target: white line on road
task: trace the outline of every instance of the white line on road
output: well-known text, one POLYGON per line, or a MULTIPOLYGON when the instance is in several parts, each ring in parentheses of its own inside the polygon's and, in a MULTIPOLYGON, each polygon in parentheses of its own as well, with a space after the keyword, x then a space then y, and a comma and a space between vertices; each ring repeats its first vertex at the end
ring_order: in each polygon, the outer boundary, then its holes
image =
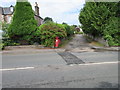
MULTIPOLYGON (((81 66, 82 65, 95 65, 108 64, 115 64, 120 63, 119 61, 114 61, 116 62, 106 62, 94 63, 89 63, 81 64, 77 64, 81 66)), ((4 69, 0 69, 0 71, 7 71, 20 70, 33 69, 36 67, 22 67, 20 68, 12 68, 4 69)), ((70 64, 72 65, 68 65, 71 66, 77 65, 75 64, 70 64)))
POLYGON ((19 70, 32 69, 36 68, 34 67, 23 67, 19 68, 12 68, 4 69, 0 69, 0 71, 8 71, 19 70))
MULTIPOLYGON (((95 65, 108 64, 115 64, 120 63, 119 61, 115 61, 113 62, 101 62, 95 63, 91 63, 79 64, 77 65, 95 65)), ((73 66, 77 64, 72 64, 69 66, 73 66)))

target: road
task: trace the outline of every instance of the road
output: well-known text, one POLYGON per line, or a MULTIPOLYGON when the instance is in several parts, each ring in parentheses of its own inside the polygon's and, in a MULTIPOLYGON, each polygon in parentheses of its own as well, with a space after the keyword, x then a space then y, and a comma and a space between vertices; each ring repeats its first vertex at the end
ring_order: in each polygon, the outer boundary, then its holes
MULTIPOLYGON (((2 69, 0 69, 2 73, 2 87, 5 88, 118 88, 118 52, 114 51, 101 51, 99 52, 88 49, 88 51, 80 51, 82 49, 87 48, 85 47, 90 48, 87 46, 83 47, 79 50, 80 52, 76 52, 75 49, 79 47, 78 46, 71 49, 69 48, 63 52, 61 52, 54 50, 51 52, 28 53, 14 54, 3 54, 2 57, 2 69)), ((86 43, 81 43, 84 44, 86 43)))

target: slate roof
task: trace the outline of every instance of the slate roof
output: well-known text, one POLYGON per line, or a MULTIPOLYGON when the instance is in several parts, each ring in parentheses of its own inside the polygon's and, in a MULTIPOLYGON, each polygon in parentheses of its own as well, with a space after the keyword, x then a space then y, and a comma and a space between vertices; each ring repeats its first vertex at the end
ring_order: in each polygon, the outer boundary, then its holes
POLYGON ((1 6, 0 9, 0 14, 3 14, 3 10, 1 6))
POLYGON ((9 9, 11 8, 8 7, 4 7, 3 9, 3 13, 4 15, 8 15, 9 14, 10 15, 14 13, 9 9))
POLYGON ((0 14, 6 15, 10 15, 14 13, 10 10, 10 7, 0 7, 0 14))
POLYGON ((35 16, 41 18, 43 21, 43 18, 35 14, 34 13, 35 16))

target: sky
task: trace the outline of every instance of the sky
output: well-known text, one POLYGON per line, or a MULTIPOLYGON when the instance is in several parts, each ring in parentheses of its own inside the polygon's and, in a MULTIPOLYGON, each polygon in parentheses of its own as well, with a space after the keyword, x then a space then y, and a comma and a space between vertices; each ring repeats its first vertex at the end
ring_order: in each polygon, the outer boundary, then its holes
MULTIPOLYGON (((37 2, 40 10, 39 9, 40 15, 44 20, 45 17, 49 17, 53 19, 54 22, 61 23, 65 22, 66 23, 70 25, 80 25, 78 18, 79 16, 80 11, 83 7, 85 3, 85 0, 28 0, 31 4, 34 11, 35 2, 37 2)), ((5 7, 10 7, 8 6, 12 5, 14 6, 16 2, 16 0, 0 0, 0 6, 5 7)))

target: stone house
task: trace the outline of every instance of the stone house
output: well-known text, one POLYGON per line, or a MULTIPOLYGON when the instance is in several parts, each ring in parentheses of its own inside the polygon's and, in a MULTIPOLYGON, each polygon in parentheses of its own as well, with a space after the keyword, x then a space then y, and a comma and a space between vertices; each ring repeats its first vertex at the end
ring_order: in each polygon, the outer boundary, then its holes
MULTIPOLYGON (((9 7, 0 7, 0 22, 2 22, 11 23, 11 22, 13 15, 14 11, 14 7, 12 5, 9 7)), ((43 22, 43 20, 40 16, 39 12, 39 8, 37 3, 36 1, 35 6, 34 16, 38 23, 38 26, 42 24, 43 22)))
POLYGON ((0 21, 3 22, 10 23, 13 15, 14 10, 13 12, 13 9, 14 7, 12 5, 9 7, 0 7, 0 21))
POLYGON ((41 16, 40 18, 39 7, 37 3, 38 2, 35 2, 36 6, 35 4, 35 13, 34 11, 35 16, 34 16, 38 23, 38 25, 39 27, 42 23, 43 25, 43 18, 41 16))

